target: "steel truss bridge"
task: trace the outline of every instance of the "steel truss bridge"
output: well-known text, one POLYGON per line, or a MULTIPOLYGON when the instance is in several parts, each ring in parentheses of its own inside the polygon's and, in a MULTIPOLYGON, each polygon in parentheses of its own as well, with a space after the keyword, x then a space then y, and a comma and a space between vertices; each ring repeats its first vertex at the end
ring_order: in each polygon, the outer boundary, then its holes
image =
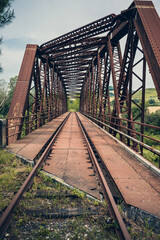
POLYGON ((160 141, 145 135, 145 129, 152 128, 160 132, 160 126, 154 126, 145 123, 145 94, 147 73, 149 66, 150 77, 154 83, 159 100, 160 98, 160 20, 158 15, 152 2, 148 1, 139 1, 135 0, 128 9, 123 11, 118 15, 109 15, 52 40, 42 44, 41 46, 28 44, 26 48, 17 83, 8 115, 8 144, 13 142, 22 137, 23 133, 28 134, 60 115, 67 111, 67 99, 80 98, 80 106, 79 111, 118 138, 127 145, 143 155, 144 148, 160 156, 160 151, 144 143, 144 139, 154 140, 158 145, 160 141), (138 91, 141 96, 140 102, 136 102, 134 96, 138 91), (133 112, 134 105, 138 108, 137 115, 133 112), (111 96, 109 86, 113 86, 112 97, 111 96))

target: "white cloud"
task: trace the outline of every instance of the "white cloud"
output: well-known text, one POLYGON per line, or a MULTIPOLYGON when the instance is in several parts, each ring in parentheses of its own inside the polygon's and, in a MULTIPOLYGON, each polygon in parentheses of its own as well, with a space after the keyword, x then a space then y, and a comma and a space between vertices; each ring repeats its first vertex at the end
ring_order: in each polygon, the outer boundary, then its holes
POLYGON ((1 63, 3 68, 3 72, 1 78, 1 79, 5 79, 8 83, 10 78, 15 76, 18 75, 20 68, 23 56, 24 50, 16 49, 3 48, 3 53, 1 57, 1 63), (3 77, 4 75, 5 77, 5 78, 3 77))

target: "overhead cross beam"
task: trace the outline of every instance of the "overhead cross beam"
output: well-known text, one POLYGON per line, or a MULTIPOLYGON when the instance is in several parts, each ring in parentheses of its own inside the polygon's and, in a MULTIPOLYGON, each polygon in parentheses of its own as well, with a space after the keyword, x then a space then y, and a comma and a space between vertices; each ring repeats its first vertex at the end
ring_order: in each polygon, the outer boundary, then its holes
POLYGON ((72 44, 78 40, 78 41, 82 41, 90 37, 92 37, 108 31, 113 29, 113 24, 114 26, 113 20, 115 16, 115 15, 112 14, 105 17, 95 21, 66 34, 45 43, 40 46, 41 51, 43 54, 47 54, 48 53, 47 51, 52 49, 72 44))

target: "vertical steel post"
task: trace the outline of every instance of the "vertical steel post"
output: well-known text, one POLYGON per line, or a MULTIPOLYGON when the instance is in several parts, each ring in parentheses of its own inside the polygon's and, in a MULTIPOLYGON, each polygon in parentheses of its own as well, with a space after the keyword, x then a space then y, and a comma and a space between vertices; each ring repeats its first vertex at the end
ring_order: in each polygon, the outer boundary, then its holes
MULTIPOLYGON (((108 50, 110 58, 110 63, 112 75, 113 85, 114 90, 115 102, 116 117, 118 118, 118 121, 117 121, 120 127, 119 128, 121 131, 122 129, 121 125, 122 126, 121 116, 120 112, 121 114, 120 108, 119 97, 117 85, 118 85, 117 83, 116 74, 114 62, 113 57, 114 46, 112 49, 112 44, 110 38, 108 38, 108 50)), ((124 139, 122 135, 120 133, 120 137, 121 141, 124 141, 124 139)))
MULTIPOLYGON (((142 110, 141 119, 141 123, 144 123, 145 117, 145 93, 146 77, 146 60, 144 55, 143 60, 143 74, 142 89, 142 110)), ((144 134, 144 127, 145 126, 141 125, 141 133, 144 134)), ((143 148, 144 147, 140 146, 140 150, 143 157, 143 148)), ((142 135, 141 137, 141 141, 142 143, 144 139, 142 135)))
POLYGON ((94 70, 94 61, 92 61, 92 76, 93 90, 93 94, 92 92, 93 96, 93 100, 92 113, 93 118, 95 115, 95 79, 94 75, 95 77, 94 70))

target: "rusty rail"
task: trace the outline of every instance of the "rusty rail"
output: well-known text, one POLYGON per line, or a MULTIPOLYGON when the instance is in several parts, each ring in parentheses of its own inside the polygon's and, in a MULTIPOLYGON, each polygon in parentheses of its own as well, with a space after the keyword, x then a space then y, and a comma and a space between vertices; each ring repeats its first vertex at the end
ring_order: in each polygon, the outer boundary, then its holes
POLYGON ((14 209, 18 204, 23 195, 24 192, 30 187, 37 172, 37 171, 42 165, 49 154, 50 151, 57 137, 61 131, 67 120, 70 114, 70 112, 63 121, 59 127, 56 131, 56 132, 49 144, 37 162, 21 187, 14 197, 11 202, 7 208, 4 212, 0 219, 0 239, 3 237, 10 223, 10 222, 12 215, 14 209))
POLYGON ((129 235, 128 231, 120 214, 117 207, 111 192, 109 188, 103 173, 96 158, 92 148, 90 144, 86 135, 85 130, 77 114, 76 114, 79 125, 84 138, 86 143, 89 154, 95 169, 99 178, 103 192, 105 200, 108 202, 109 206, 109 210, 112 217, 117 221, 119 225, 119 229, 116 230, 118 235, 121 240, 129 240, 131 239, 129 235))

